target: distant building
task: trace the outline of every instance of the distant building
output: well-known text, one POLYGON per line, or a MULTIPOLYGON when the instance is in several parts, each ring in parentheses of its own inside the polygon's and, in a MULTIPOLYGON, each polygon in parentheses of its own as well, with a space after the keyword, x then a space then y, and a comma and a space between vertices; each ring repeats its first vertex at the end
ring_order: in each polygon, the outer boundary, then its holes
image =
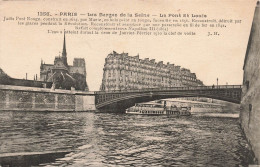
POLYGON ((64 34, 64 40, 63 47, 62 56, 59 56, 55 57, 54 64, 46 64, 41 61, 40 72, 40 80, 43 81, 53 82, 55 84, 55 88, 68 89, 72 87, 76 88, 76 90, 84 90, 88 91, 88 87, 86 81, 86 74, 85 59, 83 58, 74 58, 73 65, 73 66, 68 65, 67 60, 66 44, 65 33, 64 34))
POLYGON ((122 53, 120 54, 114 51, 110 53, 105 60, 105 63, 103 71, 103 77, 101 86, 100 90, 104 91, 117 90, 138 89, 149 88, 174 87, 187 86, 199 86, 203 85, 203 82, 197 79, 195 73, 191 73, 189 69, 182 68, 173 64, 169 63, 165 64, 161 61, 156 63, 154 59, 149 60, 149 58, 141 59, 140 60, 139 55, 135 56, 128 56, 128 53, 122 53))

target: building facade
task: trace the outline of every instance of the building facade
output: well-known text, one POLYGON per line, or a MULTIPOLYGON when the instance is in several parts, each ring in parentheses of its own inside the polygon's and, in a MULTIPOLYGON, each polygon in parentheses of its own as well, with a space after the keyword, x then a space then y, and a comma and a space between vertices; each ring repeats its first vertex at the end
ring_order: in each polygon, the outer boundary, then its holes
POLYGON ((170 63, 164 64, 163 61, 155 62, 155 59, 148 60, 150 58, 140 59, 139 55, 135 56, 129 56, 128 53, 122 53, 120 54, 114 51, 108 55, 106 59, 103 71, 103 76, 102 83, 99 89, 103 91, 122 90, 140 89, 147 88, 154 88, 171 87, 194 86, 199 86, 204 85, 202 81, 198 80, 195 73, 191 73, 189 69, 183 68, 170 63))
POLYGON ((42 61, 41 60, 40 73, 40 79, 41 81, 52 82, 54 83, 55 88, 68 89, 72 88, 73 87, 77 90, 83 90, 88 91, 88 88, 86 80, 86 74, 85 59, 83 58, 74 58, 73 65, 68 65, 67 60, 66 44, 65 33, 64 34, 64 38, 62 56, 56 56, 54 60, 54 64, 46 64, 42 61))

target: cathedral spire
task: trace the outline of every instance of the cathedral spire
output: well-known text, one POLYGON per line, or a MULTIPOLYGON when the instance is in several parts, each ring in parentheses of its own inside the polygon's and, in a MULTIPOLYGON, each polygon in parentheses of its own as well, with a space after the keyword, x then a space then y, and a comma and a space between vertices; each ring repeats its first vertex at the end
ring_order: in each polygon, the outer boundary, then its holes
POLYGON ((63 49, 62 56, 66 56, 65 57, 67 56, 66 49, 66 45, 65 32, 65 28, 64 31, 64 36, 63 49))
POLYGON ((63 45, 62 58, 64 65, 68 66, 66 65, 68 65, 67 62, 67 58, 66 45, 65 31, 65 28, 64 31, 64 40, 63 45))

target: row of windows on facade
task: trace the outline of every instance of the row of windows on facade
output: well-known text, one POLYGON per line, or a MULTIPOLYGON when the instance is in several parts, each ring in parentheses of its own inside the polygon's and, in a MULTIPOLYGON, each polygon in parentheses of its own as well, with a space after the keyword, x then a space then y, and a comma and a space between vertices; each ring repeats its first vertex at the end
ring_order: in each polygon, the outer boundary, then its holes
POLYGON ((130 82, 125 84, 119 83, 111 83, 105 84, 105 86, 109 86, 113 85, 115 86, 117 85, 123 87, 132 86, 130 85, 137 86, 165 86, 169 87, 179 85, 184 85, 181 83, 168 84, 164 83, 154 83, 152 84, 147 82, 141 83, 132 83, 130 82))
POLYGON ((146 83, 144 82, 151 83, 170 83, 168 84, 177 83, 188 83, 195 84, 199 85, 201 83, 199 82, 198 82, 190 80, 186 80, 182 79, 183 80, 167 79, 163 79, 159 78, 161 79, 144 78, 139 79, 133 78, 128 78, 126 77, 125 79, 119 78, 113 78, 103 79, 103 83, 124 83, 128 82, 139 83, 146 83))
POLYGON ((109 76, 105 78, 108 81, 113 80, 113 79, 121 81, 119 80, 127 80, 125 81, 131 80, 129 81, 133 80, 137 80, 141 81, 142 80, 159 81, 163 80, 161 81, 173 81, 178 80, 182 81, 184 80, 192 82, 200 82, 197 79, 183 76, 183 77, 178 78, 176 77, 160 77, 156 76, 158 77, 152 76, 140 76, 132 77, 134 76, 129 77, 127 74, 127 76, 123 76, 122 78, 122 76, 118 77, 113 76, 109 76))
POLYGON ((128 80, 128 76, 130 81, 132 79, 141 80, 145 80, 143 79, 148 80, 184 80, 195 81, 193 82, 199 81, 195 78, 193 78, 189 76, 165 76, 167 77, 159 76, 154 76, 150 75, 150 76, 145 75, 141 76, 137 74, 138 75, 130 75, 130 78, 129 75, 121 76, 123 75, 121 75, 117 77, 115 73, 114 74, 108 73, 108 75, 107 80, 115 78, 118 78, 120 80, 124 80, 122 79, 128 80))
POLYGON ((126 67, 120 66, 111 66, 109 67, 104 67, 103 71, 114 71, 112 70, 121 71, 126 71, 124 72, 131 71, 138 72, 155 73, 178 73, 190 75, 195 75, 195 74, 190 72, 179 70, 173 70, 165 69, 167 70, 155 68, 142 68, 134 67, 124 66, 126 67))
POLYGON ((107 63, 104 67, 104 70, 115 69, 123 69, 137 71, 143 71, 148 70, 148 71, 152 70, 156 70, 162 72, 183 72, 190 73, 189 71, 178 69, 180 68, 175 68, 171 69, 167 68, 166 69, 164 68, 152 67, 146 66, 148 67, 144 66, 136 66, 124 65, 120 64, 116 65, 117 64, 113 64, 107 65, 107 63))
POLYGON ((169 69, 180 69, 180 66, 175 66, 172 64, 167 65, 157 64, 151 63, 153 64, 147 64, 140 62, 141 63, 137 63, 129 61, 107 61, 106 60, 105 65, 109 66, 110 65, 119 65, 135 67, 150 68, 154 68, 169 69))
POLYGON ((106 77, 103 79, 103 83, 116 82, 132 82, 143 83, 147 81, 151 83, 162 82, 168 83, 171 84, 177 82, 190 83, 194 85, 202 85, 202 82, 197 80, 193 78, 185 77, 177 79, 176 78, 172 78, 156 77, 152 76, 140 77, 135 77, 123 76, 125 77, 119 76, 121 77, 106 77))
MULTIPOLYGON (((129 63, 137 65, 140 64, 150 65, 151 67, 151 65, 156 66, 167 67, 171 66, 172 68, 174 65, 175 64, 170 64, 168 61, 167 65, 162 63, 164 62, 163 61, 157 62, 159 63, 155 62, 155 59, 148 60, 150 59, 148 58, 144 59, 144 60, 134 57, 129 56, 125 57, 117 56, 109 56, 106 58, 106 62, 109 63, 129 63)), ((177 66, 175 67, 179 67, 181 66, 177 66)))
POLYGON ((123 70, 121 69, 106 69, 104 70, 108 73, 114 73, 119 72, 120 74, 124 73, 123 74, 131 72, 132 73, 141 73, 159 75, 157 74, 162 75, 168 75, 172 74, 179 75, 183 75, 190 76, 196 78, 196 74, 195 73, 191 73, 186 71, 168 71, 152 70, 136 69, 123 70))
POLYGON ((179 84, 165 85, 161 84, 163 85, 152 85, 146 84, 146 85, 130 84, 124 85, 118 84, 120 85, 116 84, 110 84, 108 85, 103 85, 103 89, 107 89, 108 90, 112 88, 113 89, 117 89, 117 88, 122 90, 123 89, 131 89, 136 88, 134 89, 147 88, 160 88, 169 87, 184 86, 193 86, 195 85, 187 84, 179 84))
POLYGON ((173 64, 171 64, 167 63, 167 65, 165 64, 161 61, 158 63, 155 62, 153 58, 152 61, 149 61, 149 59, 143 60, 139 60, 139 61, 135 59, 126 59, 124 60, 119 58, 115 58, 111 57, 111 58, 106 59, 106 64, 104 65, 126 65, 135 67, 150 68, 148 69, 153 68, 151 69, 158 68, 167 70, 171 69, 172 71, 173 69, 178 70, 185 70, 190 72, 190 70, 184 68, 180 69, 180 66, 176 66, 173 64))
POLYGON ((112 73, 119 72, 120 74, 123 73, 127 73, 131 72, 136 73, 146 74, 161 75, 169 75, 173 74, 178 75, 186 75, 195 77, 197 76, 193 73, 186 73, 179 71, 168 71, 164 72, 166 71, 155 70, 157 69, 153 70, 146 70, 142 69, 140 70, 130 69, 126 70, 118 69, 113 69, 109 70, 104 70, 108 72, 108 73, 112 73))
POLYGON ((164 72, 166 71, 154 70, 142 70, 144 69, 138 70, 124 70, 116 69, 112 69, 110 70, 108 69, 104 71, 107 73, 111 73, 115 74, 113 73, 125 74, 129 73, 133 74, 132 73, 136 74, 140 73, 143 74, 141 73, 148 74, 156 74, 165 75, 176 74, 189 76, 196 77, 196 74, 194 73, 189 73, 185 71, 168 71, 164 72))
POLYGON ((163 61, 156 62, 155 59, 151 59, 147 58, 143 59, 139 59, 139 57, 135 56, 136 57, 128 56, 115 56, 107 55, 109 56, 105 59, 107 63, 112 61, 117 62, 129 62, 139 64, 139 63, 151 65, 161 65, 165 66, 174 65, 169 63, 165 64, 164 65, 163 61))
POLYGON ((146 85, 150 85, 157 86, 164 85, 168 87, 170 87, 172 85, 180 85, 183 83, 177 82, 170 82, 168 83, 164 82, 166 83, 160 82, 155 83, 143 82, 131 82, 125 83, 121 82, 117 83, 110 82, 108 83, 103 84, 106 85, 122 85, 122 86, 130 84, 141 85, 139 86, 146 85))
MULTIPOLYGON (((134 89, 147 88, 164 88, 165 86, 169 87, 173 87, 175 86, 160 85, 153 85, 155 86, 151 85, 107 85, 103 87, 105 87, 105 88, 109 90, 109 89, 113 88, 114 89, 118 88, 122 90, 123 89, 129 89, 136 88, 134 89)), ((184 86, 182 85, 177 85, 176 83, 176 86, 184 86)))
POLYGON ((177 84, 177 85, 186 84, 193 86, 198 86, 202 84, 195 82, 181 81, 183 82, 179 81, 160 81, 156 82, 138 81, 140 80, 136 81, 129 81, 131 80, 127 81, 123 82, 123 81, 116 82, 115 80, 111 80, 113 81, 103 82, 104 85, 115 84, 121 84, 123 85, 128 83, 141 84, 157 85, 167 85, 169 86, 177 84))
POLYGON ((108 83, 117 82, 122 83, 127 82, 140 83, 144 83, 148 81, 148 83, 164 83, 162 82, 171 84, 174 83, 187 83, 200 84, 194 81, 186 80, 167 80, 155 79, 151 80, 153 79, 147 79, 143 78, 142 80, 138 79, 130 79, 126 78, 125 80, 121 79, 117 80, 118 79, 107 79, 102 81, 108 83))
POLYGON ((123 74, 109 73, 105 73, 104 77, 110 78, 109 77, 117 78, 124 77, 139 78, 160 78, 164 77, 162 78, 167 78, 171 79, 176 78, 176 79, 185 78, 185 79, 190 78, 190 80, 196 80, 196 78, 190 76, 182 75, 166 74, 168 75, 157 75, 138 73, 127 73, 123 74))
POLYGON ((107 81, 115 79, 118 80, 127 80, 125 81, 130 80, 130 81, 133 80, 148 80, 152 81, 161 80, 165 81, 170 80, 174 81, 177 80, 187 80, 191 81, 196 82, 196 79, 187 78, 175 77, 169 77, 153 76, 130 76, 126 75, 128 76, 122 76, 118 77, 112 76, 105 77, 105 78, 107 81))
POLYGON ((143 82, 132 82, 122 83, 108 82, 110 83, 106 83, 102 84, 105 86, 116 85, 121 85, 123 88, 124 86, 127 87, 129 85, 136 85, 141 87, 144 86, 160 87, 161 86, 168 87, 183 86, 196 86, 200 85, 196 83, 184 82, 175 82, 167 83, 159 82, 155 83, 143 82))

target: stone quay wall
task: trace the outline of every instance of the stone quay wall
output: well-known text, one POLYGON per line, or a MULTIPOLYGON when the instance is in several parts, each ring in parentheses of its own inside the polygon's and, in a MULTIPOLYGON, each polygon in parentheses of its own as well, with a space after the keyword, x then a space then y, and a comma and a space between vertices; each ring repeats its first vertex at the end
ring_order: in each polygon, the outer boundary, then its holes
POLYGON ((255 154, 256 159, 258 160, 258 165, 260 162, 260 123, 260 77, 259 79, 260 73, 260 37, 260 2, 258 1, 256 6, 255 11, 253 22, 249 39, 247 49, 243 71, 244 69, 243 87, 242 92, 241 107, 240 116, 241 126, 244 131, 247 138, 255 154))
POLYGON ((86 111, 95 110, 95 98, 94 93, 90 92, 63 90, 58 89, 54 90, 43 88, 28 87, 16 86, 4 85, 0 85, 0 111, 86 111))

